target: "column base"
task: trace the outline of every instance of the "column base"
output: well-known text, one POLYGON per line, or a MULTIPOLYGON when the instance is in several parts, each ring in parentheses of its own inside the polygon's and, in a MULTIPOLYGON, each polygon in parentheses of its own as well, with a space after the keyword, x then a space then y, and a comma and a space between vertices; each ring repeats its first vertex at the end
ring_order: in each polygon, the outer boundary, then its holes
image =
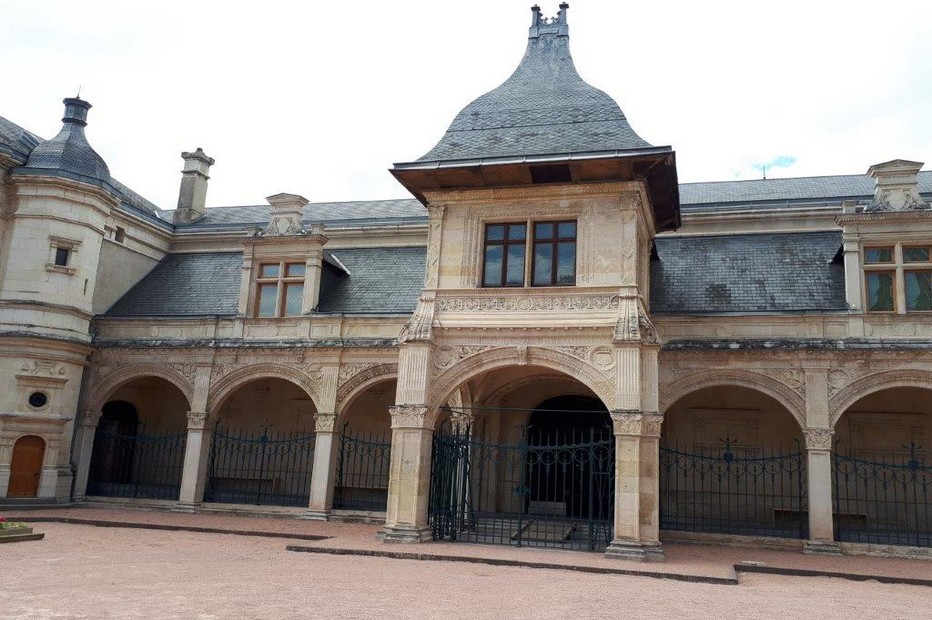
POLYGON ((605 552, 604 557, 612 559, 646 562, 663 562, 665 559, 665 552, 660 542, 641 542, 621 540, 614 540, 608 547, 605 552))
POLYGON ((199 504, 187 502, 178 502, 172 506, 170 510, 171 512, 188 513, 192 514, 197 512, 199 504))
POLYGON ((299 517, 300 519, 318 521, 328 521, 330 516, 329 512, 325 511, 310 510, 309 509, 299 517))
POLYGON ((843 555, 840 547, 837 543, 830 541, 824 541, 810 540, 805 543, 803 550, 804 554, 839 556, 843 555))
POLYGON ((426 527, 402 526, 386 526, 375 536, 384 543, 420 543, 433 541, 433 537, 431 529, 426 527))

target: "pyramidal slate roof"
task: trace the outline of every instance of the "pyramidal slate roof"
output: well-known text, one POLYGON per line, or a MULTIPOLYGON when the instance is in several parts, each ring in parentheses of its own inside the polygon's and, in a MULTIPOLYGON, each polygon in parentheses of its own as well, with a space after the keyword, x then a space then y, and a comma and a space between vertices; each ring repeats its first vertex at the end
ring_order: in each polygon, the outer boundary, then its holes
POLYGON ((557 17, 551 19, 541 18, 538 6, 532 7, 532 23, 526 52, 517 69, 502 85, 478 98, 461 110, 437 145, 419 159, 417 163, 562 154, 576 154, 654 148, 634 132, 617 103, 607 94, 582 80, 575 67, 570 53, 567 19, 568 4, 563 3, 557 17))
POLYGON ((111 182, 110 172, 102 157, 90 146, 85 135, 87 113, 92 104, 78 98, 67 98, 62 101, 66 105, 62 128, 56 136, 39 144, 33 149, 25 166, 28 169, 54 170, 107 183, 111 182))

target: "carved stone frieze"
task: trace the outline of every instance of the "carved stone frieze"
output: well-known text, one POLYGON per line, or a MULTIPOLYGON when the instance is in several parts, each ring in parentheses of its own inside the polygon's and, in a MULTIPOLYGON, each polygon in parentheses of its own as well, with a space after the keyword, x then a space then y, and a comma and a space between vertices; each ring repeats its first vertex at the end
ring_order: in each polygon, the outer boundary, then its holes
POLYGON ((832 447, 832 440, 834 433, 832 429, 804 428, 803 432, 805 443, 807 449, 822 450, 830 450, 832 447))
POLYGON ((618 308, 618 297, 610 295, 567 295, 565 296, 544 296, 498 297, 478 296, 474 297, 464 296, 442 296, 437 299, 437 308, 442 311, 451 312, 525 312, 548 311, 608 310, 618 308))
POLYGON ((616 410, 610 412, 613 423, 614 431, 615 435, 639 436, 660 437, 663 418, 660 414, 636 411, 630 411, 616 410))
POLYGON ((207 424, 208 416, 208 412, 192 412, 187 412, 187 428, 191 430, 204 430, 207 424))
POLYGON ((61 377, 67 373, 65 366, 52 361, 44 360, 32 360, 34 361, 24 363, 19 371, 22 374, 39 377, 61 377))
POLYGON ((336 421, 336 414, 323 412, 318 412, 314 414, 315 426, 315 432, 333 432, 336 421))
POLYGON ((425 406, 417 405, 397 405, 389 408, 391 419, 391 426, 393 429, 398 428, 406 428, 419 429, 428 428, 428 413, 429 409, 425 406))

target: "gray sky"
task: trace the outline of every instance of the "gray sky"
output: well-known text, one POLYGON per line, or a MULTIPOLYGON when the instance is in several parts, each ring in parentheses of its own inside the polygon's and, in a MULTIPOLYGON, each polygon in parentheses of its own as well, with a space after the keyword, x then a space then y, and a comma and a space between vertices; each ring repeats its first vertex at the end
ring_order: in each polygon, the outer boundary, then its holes
MULTIPOLYGON (((532 0, 353 2, 112 1, 0 0, 0 67, 0 114, 47 139, 60 129, 61 99, 78 91, 92 103, 88 139, 107 162, 113 175, 163 208, 175 207, 182 163, 178 153, 200 146, 216 159, 208 196, 209 206, 264 203, 265 196, 288 191, 318 201, 404 197, 407 193, 386 171, 393 162, 414 160, 432 147, 463 105, 506 80, 523 55, 532 0)), ((569 17, 572 53, 581 76, 617 99, 636 132, 654 145, 671 145, 677 152, 680 182, 760 178, 759 165, 770 162, 768 177, 863 173, 869 165, 897 157, 932 162, 932 1, 851 2, 782 0, 778 2, 572 0, 569 17)), ((541 3, 544 15, 556 14, 558 0, 541 3)))

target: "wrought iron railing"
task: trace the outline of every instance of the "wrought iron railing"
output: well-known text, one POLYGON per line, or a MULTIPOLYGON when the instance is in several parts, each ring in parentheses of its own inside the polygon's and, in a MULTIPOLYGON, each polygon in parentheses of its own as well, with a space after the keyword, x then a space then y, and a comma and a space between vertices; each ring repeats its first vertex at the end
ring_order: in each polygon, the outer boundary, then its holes
POLYGON ((273 432, 267 424, 256 429, 240 430, 217 429, 212 434, 204 501, 209 502, 285 506, 307 506, 309 502, 311 477, 316 436, 313 432, 300 430, 273 432))
POLYGON ((123 435, 108 433, 98 428, 95 438, 86 493, 91 496, 118 497, 123 498, 177 500, 180 491, 187 431, 156 431, 145 434, 123 435))
POLYGON ((387 501, 391 447, 390 435, 374 431, 356 431, 346 424, 341 433, 335 480, 333 509, 369 511, 385 511, 387 501))
POLYGON ((434 538, 469 542, 591 550, 603 550, 610 542, 613 534, 614 472, 614 438, 607 429, 573 430, 553 433, 548 437, 514 443, 494 443, 473 438, 468 427, 437 432, 433 443, 429 519, 434 538))
POLYGON ((768 455, 766 449, 761 449, 761 455, 737 457, 731 441, 726 441, 724 449, 717 455, 691 453, 668 447, 660 447, 660 529, 739 535, 808 538, 808 506, 805 454, 801 451, 786 453, 776 451, 768 455))
POLYGON ((837 541, 932 547, 932 465, 925 464, 916 444, 904 446, 905 452, 874 452, 869 455, 853 456, 839 453, 839 447, 837 443, 833 455, 833 488, 835 536, 837 541))

